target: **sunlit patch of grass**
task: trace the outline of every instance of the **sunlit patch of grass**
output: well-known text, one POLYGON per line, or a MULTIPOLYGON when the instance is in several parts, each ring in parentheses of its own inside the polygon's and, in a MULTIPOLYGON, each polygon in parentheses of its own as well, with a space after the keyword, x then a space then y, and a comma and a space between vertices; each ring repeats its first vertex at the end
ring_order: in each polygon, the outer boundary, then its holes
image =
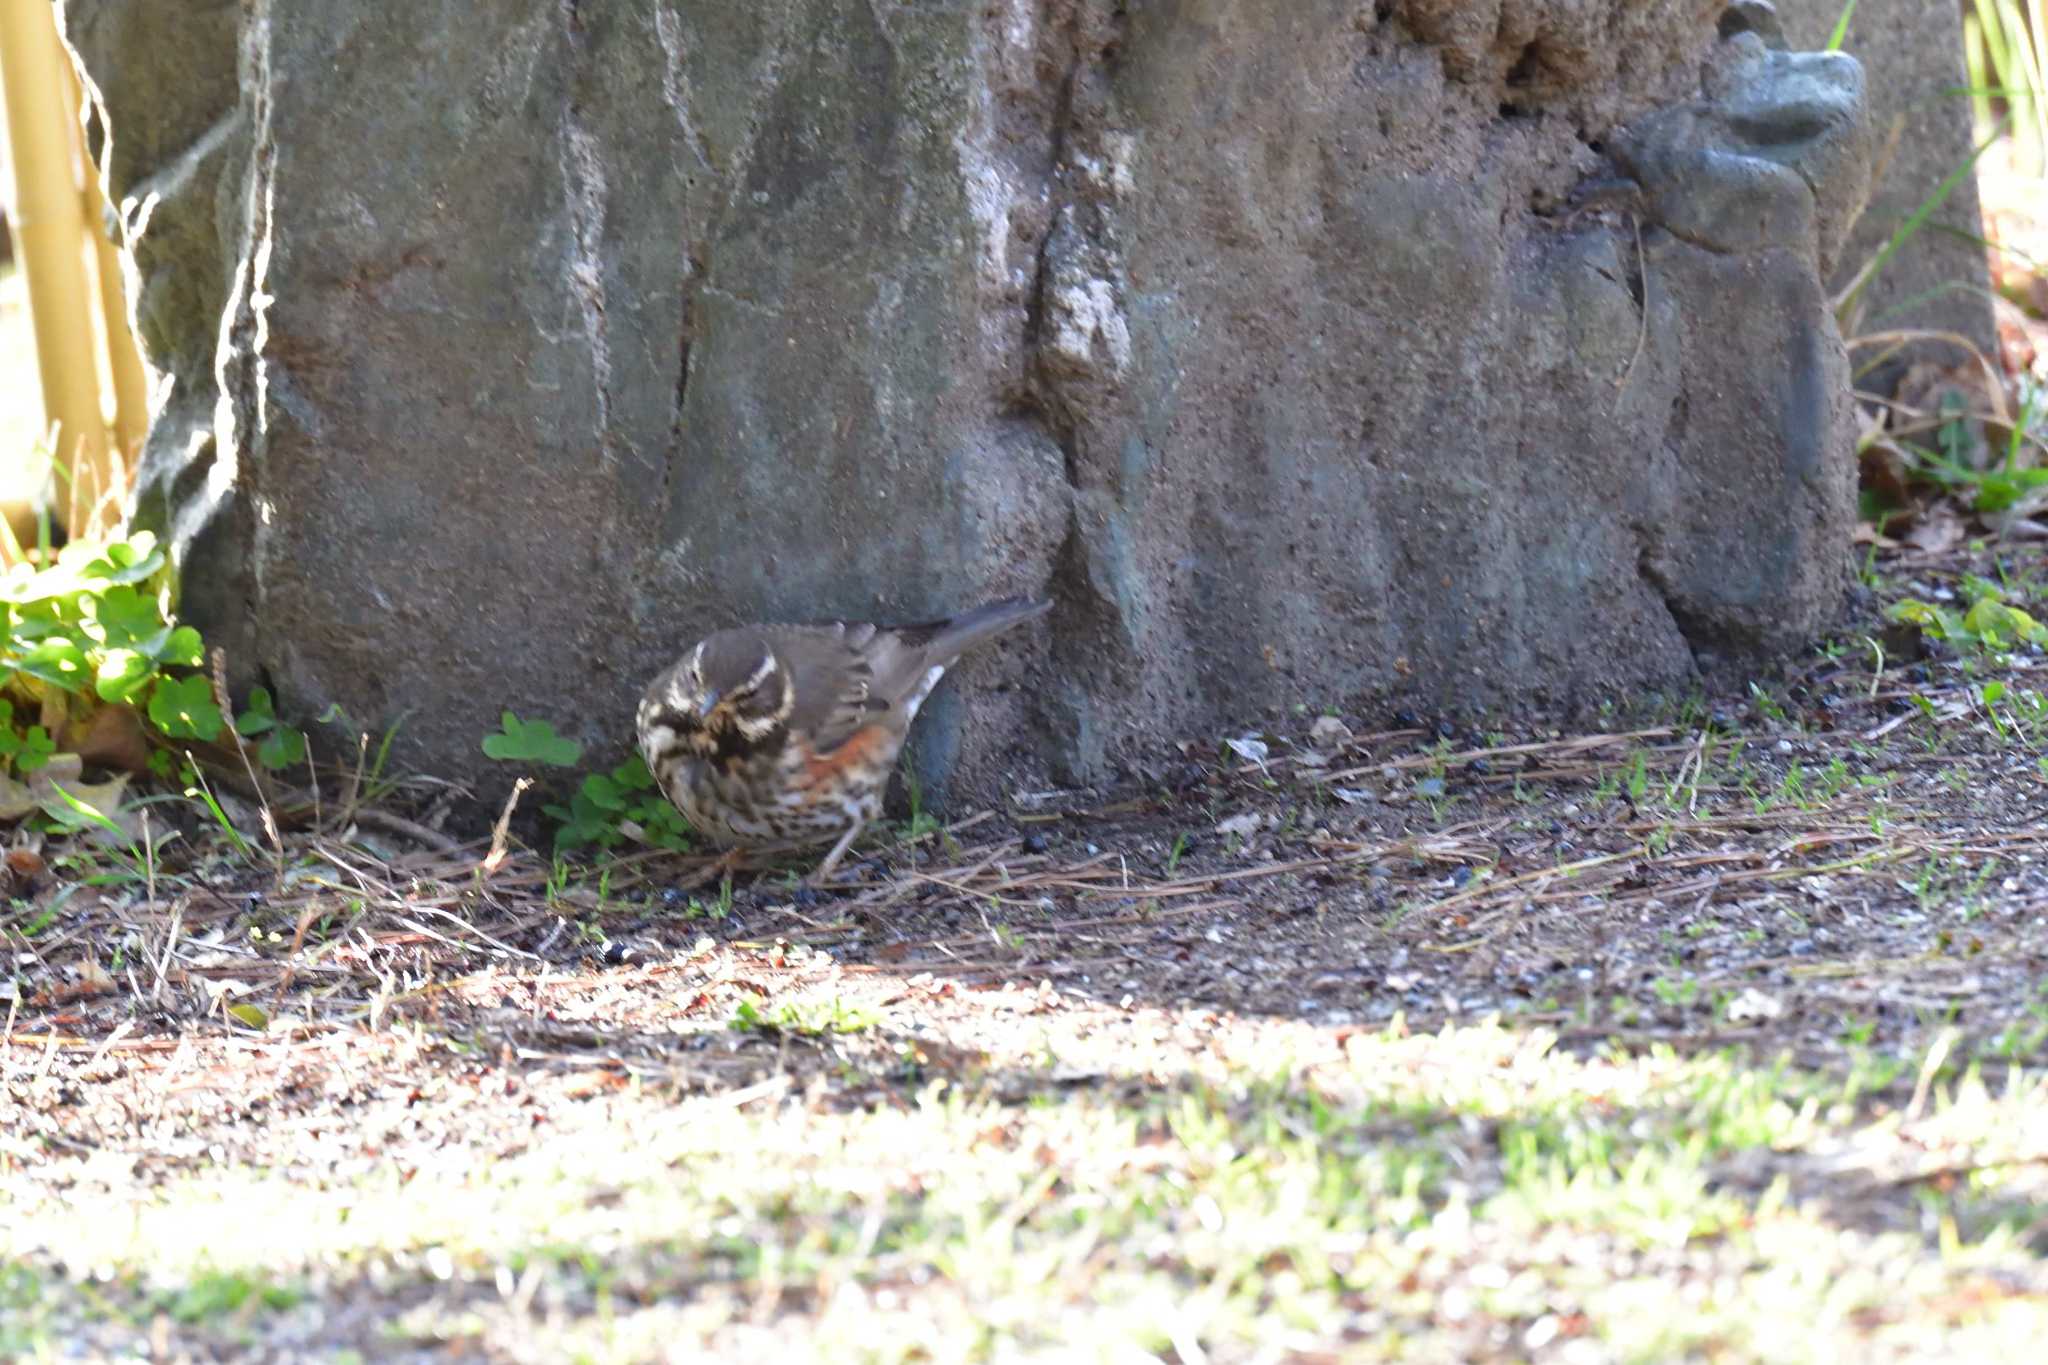
POLYGON ((61 1209, 28 1201, 7 1214, 0 1248, 15 1280, 68 1303, 45 1321, 75 1318, 83 1290, 163 1308, 190 1332, 222 1319, 260 1338, 265 1314, 296 1325, 317 1302, 284 1285, 402 1296, 413 1306, 390 1329, 407 1341, 467 1343, 521 1358, 629 1358, 659 1350, 852 1352, 876 1358, 986 1359, 1007 1348, 1239 1355, 1336 1348, 1448 1358, 1496 1344, 1584 1336, 1622 1359, 1716 1350, 1786 1359, 1861 1351, 1944 1324, 1995 1339, 2038 1328, 2043 1289, 2016 1218, 2042 1191, 2016 1155, 2027 1131, 2048 1131, 2048 1089, 2021 1076, 1999 1094, 1968 1078, 1914 1119, 1859 1099, 1841 1077, 1719 1056, 1569 1055, 1538 1035, 1479 1025, 1424 1037, 1354 1036, 1340 1061, 1175 1085, 1149 1097, 1075 1091, 1010 1105, 935 1083, 906 1106, 852 1112, 636 1096, 578 1110, 499 1154, 459 1144, 351 1163, 320 1179, 233 1166, 141 1189, 83 1161, 61 1209), (1950 1192, 1915 1174, 1933 1152, 1981 1174, 1949 1181, 1974 1212, 1958 1222, 1950 1192), (1892 1210, 1876 1230, 1841 1218, 1873 1199, 1892 1210), (1912 1230, 1916 1199, 1932 1199, 1934 1236, 1912 1230), (1996 1273, 2007 1288, 1991 1297, 1969 1287, 1996 1273))

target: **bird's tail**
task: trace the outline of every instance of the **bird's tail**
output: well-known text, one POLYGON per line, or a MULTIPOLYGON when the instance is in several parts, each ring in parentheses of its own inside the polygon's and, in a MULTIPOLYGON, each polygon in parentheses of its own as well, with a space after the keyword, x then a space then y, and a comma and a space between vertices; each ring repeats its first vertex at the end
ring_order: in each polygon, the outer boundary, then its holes
POLYGON ((988 603, 947 619, 905 629, 902 635, 921 644, 928 658, 937 663, 947 663, 998 634, 1047 613, 1053 605, 1050 600, 1018 597, 988 603))

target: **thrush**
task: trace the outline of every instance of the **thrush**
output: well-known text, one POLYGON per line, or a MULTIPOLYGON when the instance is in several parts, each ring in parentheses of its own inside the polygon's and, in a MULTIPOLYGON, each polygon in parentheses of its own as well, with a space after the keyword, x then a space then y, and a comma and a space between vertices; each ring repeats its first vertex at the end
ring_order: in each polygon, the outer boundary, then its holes
POLYGON ((946 619, 899 627, 845 622, 745 626, 719 631, 703 639, 651 683, 637 709, 636 726, 641 751, 660 788, 704 838, 727 850, 785 851, 832 844, 812 879, 828 877, 862 829, 879 816, 886 785, 918 710, 949 667, 966 651, 1049 610, 1051 602, 1017 598, 993 602, 946 619))

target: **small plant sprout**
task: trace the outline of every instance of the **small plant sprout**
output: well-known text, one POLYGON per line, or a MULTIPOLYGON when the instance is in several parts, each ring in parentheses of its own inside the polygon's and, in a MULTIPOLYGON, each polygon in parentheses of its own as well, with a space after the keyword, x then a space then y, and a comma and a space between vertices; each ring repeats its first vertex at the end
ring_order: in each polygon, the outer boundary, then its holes
MULTIPOLYGON (((687 822, 660 791, 644 760, 636 753, 606 772, 587 774, 564 803, 544 804, 542 812, 555 822, 554 849, 557 854, 578 849, 612 850, 631 842, 678 852, 689 847, 687 822)), ((502 715, 501 728, 482 740, 484 754, 503 762, 535 763, 560 768, 576 766, 583 756, 582 746, 557 734, 549 721, 523 719, 507 709, 502 715)))
POLYGON ((574 767, 582 756, 582 746, 558 735, 550 723, 543 720, 523 720, 509 709, 502 713, 500 730, 485 737, 482 742, 483 753, 498 761, 535 763, 557 767, 574 767))

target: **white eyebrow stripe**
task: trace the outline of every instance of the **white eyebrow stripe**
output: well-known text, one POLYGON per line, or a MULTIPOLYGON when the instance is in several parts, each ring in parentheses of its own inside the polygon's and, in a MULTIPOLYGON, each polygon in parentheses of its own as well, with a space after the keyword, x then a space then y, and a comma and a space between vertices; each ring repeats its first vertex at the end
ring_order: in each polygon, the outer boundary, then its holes
POLYGON ((772 653, 763 658, 752 674, 735 692, 747 692, 757 687, 776 671, 777 661, 772 653))
POLYGON ((706 642, 700 641, 688 658, 687 670, 691 675, 701 677, 701 664, 706 642))

